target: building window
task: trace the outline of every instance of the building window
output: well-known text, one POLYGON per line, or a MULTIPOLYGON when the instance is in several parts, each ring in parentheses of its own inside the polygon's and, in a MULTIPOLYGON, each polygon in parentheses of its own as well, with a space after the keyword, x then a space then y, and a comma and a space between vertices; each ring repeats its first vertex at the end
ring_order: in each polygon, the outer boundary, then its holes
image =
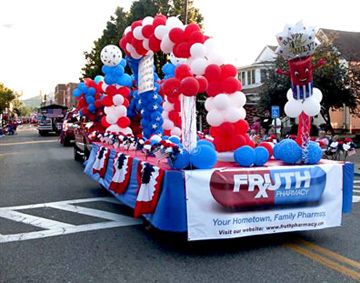
POLYGON ((255 84, 255 69, 254 69, 251 71, 252 75, 251 80, 252 84, 255 84))
POLYGON ((251 71, 249 71, 251 70, 247 71, 247 84, 250 85, 251 83, 251 71))
POLYGON ((245 79, 245 75, 246 75, 244 71, 242 72, 241 73, 241 81, 244 86, 246 83, 245 79))
POLYGON ((260 77, 261 81, 259 82, 263 82, 266 81, 267 77, 267 70, 265 69, 261 69, 260 71, 260 75, 261 79, 260 77))

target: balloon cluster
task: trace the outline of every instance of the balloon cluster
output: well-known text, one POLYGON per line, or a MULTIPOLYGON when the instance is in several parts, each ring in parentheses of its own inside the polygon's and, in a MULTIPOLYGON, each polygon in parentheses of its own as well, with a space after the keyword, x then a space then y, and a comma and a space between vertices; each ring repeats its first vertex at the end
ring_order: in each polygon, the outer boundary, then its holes
POLYGON ((94 121, 102 116, 103 116, 103 106, 101 102, 102 92, 103 92, 102 87, 102 82, 97 83, 89 78, 85 78, 84 82, 80 82, 77 87, 73 91, 73 96, 78 100, 77 109, 79 112, 80 116, 86 116, 90 121, 94 121))
MULTIPOLYGON (((291 139, 285 139, 275 145, 273 150, 275 159, 282 160, 286 164, 294 164, 302 162, 302 148, 297 144, 295 140, 291 139)), ((307 149, 307 164, 315 164, 319 162, 323 154, 319 144, 313 141, 309 141, 307 149)))
POLYGON ((234 154, 234 158, 235 162, 244 167, 257 166, 262 166, 268 161, 270 157, 269 152, 264 146, 257 146, 255 149, 250 146, 246 145, 242 146, 235 150, 234 154))

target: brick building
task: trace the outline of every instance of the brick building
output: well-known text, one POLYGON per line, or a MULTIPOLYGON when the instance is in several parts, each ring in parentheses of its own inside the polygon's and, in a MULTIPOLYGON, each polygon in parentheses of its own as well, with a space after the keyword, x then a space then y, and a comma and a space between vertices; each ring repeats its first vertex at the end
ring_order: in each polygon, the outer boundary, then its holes
POLYGON ((66 106, 70 109, 75 106, 76 106, 77 103, 75 97, 73 97, 72 93, 75 88, 76 88, 78 84, 76 83, 70 83, 66 84, 60 84, 56 85, 55 90, 54 97, 55 95, 55 103, 61 105, 66 106))

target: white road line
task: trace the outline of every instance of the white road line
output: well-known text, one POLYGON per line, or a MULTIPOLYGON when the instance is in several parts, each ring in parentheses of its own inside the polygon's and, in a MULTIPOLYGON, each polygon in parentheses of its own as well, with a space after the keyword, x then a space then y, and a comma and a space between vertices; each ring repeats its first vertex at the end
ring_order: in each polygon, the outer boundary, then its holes
POLYGON ((40 231, 35 232, 25 233, 6 235, 0 235, 0 243, 5 243, 10 242, 27 240, 43 238, 49 237, 69 234, 81 232, 91 231, 119 227, 133 225, 140 224, 140 221, 133 219, 134 220, 132 224, 125 223, 112 221, 110 222, 106 222, 91 224, 77 226, 61 229, 56 229, 40 231))
POLYGON ((355 184, 356 183, 360 183, 360 180, 354 180, 353 184, 354 183, 355 184))
POLYGON ((133 218, 132 218, 118 214, 100 210, 96 209, 82 207, 74 205, 64 204, 50 204, 49 207, 53 208, 72 212, 90 216, 107 219, 107 220, 118 221, 126 221, 132 220, 128 223, 132 223, 133 218))
POLYGON ((360 196, 356 196, 354 194, 353 197, 352 202, 355 203, 360 202, 360 196))
POLYGON ((27 214, 11 210, 1 210, 0 213, 0 217, 30 225, 38 227, 45 229, 62 229, 72 227, 74 227, 74 225, 69 224, 52 220, 40 217, 27 214))
POLYGON ((360 190, 353 189, 353 192, 356 192, 360 193, 360 190))

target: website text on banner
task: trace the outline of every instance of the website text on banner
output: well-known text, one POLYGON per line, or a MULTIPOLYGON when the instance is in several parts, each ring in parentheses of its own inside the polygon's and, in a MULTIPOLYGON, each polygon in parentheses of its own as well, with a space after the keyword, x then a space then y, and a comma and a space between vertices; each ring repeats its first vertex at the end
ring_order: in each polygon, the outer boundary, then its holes
POLYGON ((187 203, 188 236, 189 240, 232 238, 261 234, 287 232, 301 230, 309 230, 340 226, 342 213, 343 168, 342 164, 324 164, 315 166, 302 166, 243 169, 230 168, 192 171, 185 171, 187 203))

